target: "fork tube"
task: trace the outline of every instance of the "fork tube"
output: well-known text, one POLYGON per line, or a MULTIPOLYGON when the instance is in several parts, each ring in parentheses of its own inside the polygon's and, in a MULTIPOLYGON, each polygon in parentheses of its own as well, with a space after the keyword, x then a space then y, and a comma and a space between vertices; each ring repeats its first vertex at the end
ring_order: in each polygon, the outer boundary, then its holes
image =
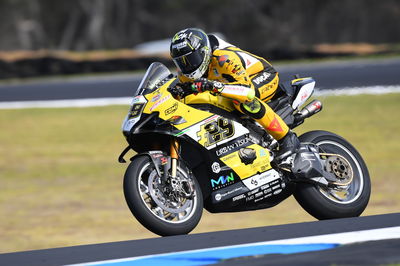
POLYGON ((171 140, 170 147, 171 165, 171 176, 172 178, 176 177, 177 172, 177 168, 178 156, 179 142, 178 143, 177 139, 174 138, 172 139, 171 140))

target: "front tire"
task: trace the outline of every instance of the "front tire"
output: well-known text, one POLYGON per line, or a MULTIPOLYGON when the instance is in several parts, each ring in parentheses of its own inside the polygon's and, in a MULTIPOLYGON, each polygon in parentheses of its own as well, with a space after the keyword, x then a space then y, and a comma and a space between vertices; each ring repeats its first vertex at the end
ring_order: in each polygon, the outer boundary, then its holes
POLYGON ((161 177, 158 175, 152 160, 146 155, 135 157, 128 167, 125 174, 123 187, 126 201, 132 213, 139 222, 150 231, 161 236, 166 236, 186 234, 193 230, 199 222, 202 215, 203 203, 202 193, 196 179, 192 176, 187 168, 182 166, 178 167, 177 175, 182 178, 193 181, 194 187, 194 196, 191 198, 185 198, 165 193, 165 189, 161 186, 161 177))
POLYGON ((370 178, 367 167, 361 156, 351 144, 343 138, 333 133, 325 131, 310 131, 298 137, 302 143, 313 143, 319 146, 320 150, 326 153, 338 154, 344 157, 349 162, 348 166, 354 175, 351 183, 345 186, 328 187, 324 187, 317 185, 304 183, 298 184, 294 195, 299 204, 310 214, 319 220, 350 217, 357 217, 364 211, 369 201, 371 190, 371 185, 370 178))

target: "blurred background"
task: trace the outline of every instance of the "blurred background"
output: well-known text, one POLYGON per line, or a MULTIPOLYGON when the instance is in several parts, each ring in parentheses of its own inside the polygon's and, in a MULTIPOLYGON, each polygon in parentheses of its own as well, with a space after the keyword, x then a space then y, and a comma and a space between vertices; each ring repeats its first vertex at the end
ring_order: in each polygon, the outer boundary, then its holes
POLYGON ((168 41, 177 31, 186 27, 199 27, 208 32, 217 32, 222 34, 226 39, 244 49, 273 60, 279 60, 341 56, 399 53, 400 3, 395 0, 342 0, 338 1, 330 0, 323 1, 313 0, 289 1, 254 0, 250 1, 237 0, 203 1, 176 0, 172 1, 148 0, 73 0, 67 1, 37 0, 1 0, 0 5, 0 78, 20 77, 44 75, 130 70, 147 67, 149 56, 164 57, 168 55, 168 41), (168 40, 145 45, 141 44, 159 40, 168 40))
MULTIPOLYGON (((132 216, 125 202, 122 190, 122 180, 127 164, 117 164, 117 158, 126 143, 120 131, 121 123, 127 112, 132 92, 138 85, 145 69, 154 61, 160 61, 173 68, 169 55, 169 40, 178 31, 187 27, 197 27, 220 34, 228 41, 246 50, 266 58, 277 68, 283 79, 290 79, 295 73, 316 78, 319 95, 315 95, 324 103, 324 110, 295 130, 299 134, 310 130, 321 129, 332 131, 348 139, 362 154, 369 168, 372 182, 372 193, 369 205, 363 215, 383 214, 400 211, 400 162, 397 158, 400 150, 400 124, 396 118, 400 113, 400 1, 396 0, 240 0, 169 1, 155 0, 0 0, 0 253, 67 246, 156 237, 140 225, 132 216), (104 106, 79 107, 86 106, 87 98, 115 99, 104 106)), ((194 233, 291 223, 316 221, 291 198, 272 209, 241 213, 219 214, 205 213, 194 233)))

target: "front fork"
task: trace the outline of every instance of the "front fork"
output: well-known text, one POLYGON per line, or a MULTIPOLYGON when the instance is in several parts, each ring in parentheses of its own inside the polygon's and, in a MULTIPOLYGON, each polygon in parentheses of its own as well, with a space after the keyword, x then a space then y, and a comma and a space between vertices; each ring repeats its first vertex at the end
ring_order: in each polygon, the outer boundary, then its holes
POLYGON ((179 192, 180 195, 188 199, 193 198, 194 194, 194 184, 188 180, 177 178, 177 166, 179 158, 179 150, 180 148, 178 140, 176 138, 172 138, 170 141, 170 153, 171 163, 170 174, 171 172, 170 178, 171 186, 173 190, 179 192))
POLYGON ((174 178, 177 176, 177 163, 179 159, 179 153, 178 155, 179 147, 179 143, 177 139, 176 138, 172 138, 170 142, 170 148, 171 166, 171 177, 174 178))

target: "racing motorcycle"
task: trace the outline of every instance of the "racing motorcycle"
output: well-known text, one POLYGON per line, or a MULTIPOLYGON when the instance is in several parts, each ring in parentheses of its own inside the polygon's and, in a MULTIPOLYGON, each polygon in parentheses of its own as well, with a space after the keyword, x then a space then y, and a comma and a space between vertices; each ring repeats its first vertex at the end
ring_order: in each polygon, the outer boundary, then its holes
MULTIPOLYGON (((274 158, 278 144, 262 127, 253 120, 236 111, 231 100, 206 92, 181 98, 177 90, 179 84, 177 78, 163 64, 156 62, 151 64, 143 78, 132 100, 129 111, 122 125, 122 131, 128 144, 119 157, 119 162, 126 163, 124 157, 130 149, 135 152, 126 171, 123 184, 125 199, 132 213, 141 224, 151 231, 162 236, 186 234, 193 230, 199 222, 204 208, 211 213, 246 211, 273 207, 292 195, 307 212, 318 219, 327 219, 359 216, 367 206, 370 197, 371 185, 367 167, 357 150, 345 139, 333 133, 319 130, 307 132, 299 137, 301 144, 300 149, 283 164, 275 162, 274 158)), ((321 101, 314 100, 306 104, 314 90, 315 82, 312 78, 296 78, 287 85, 281 84, 279 90, 279 97, 275 97, 267 104, 293 129, 303 123, 305 119, 319 112, 322 108, 321 101)))

